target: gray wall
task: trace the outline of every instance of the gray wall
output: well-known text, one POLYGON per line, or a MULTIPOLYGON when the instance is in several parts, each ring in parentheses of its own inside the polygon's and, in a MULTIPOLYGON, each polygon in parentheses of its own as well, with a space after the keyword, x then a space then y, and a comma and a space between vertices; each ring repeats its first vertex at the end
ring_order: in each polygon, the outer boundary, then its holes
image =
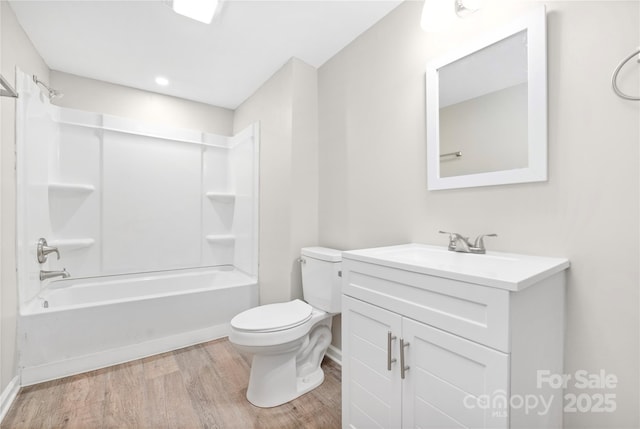
POLYGON ((528 166, 527 83, 500 90, 444 107, 439 109, 439 123, 440 153, 444 154, 462 151, 462 157, 448 156, 440 159, 440 176, 445 177, 524 168, 528 166))
POLYGON ((150 123, 175 127, 201 130, 205 132, 229 136, 232 135, 233 119, 233 110, 223 108, 183 99, 109 83, 52 70, 51 75, 51 86, 63 93, 64 97, 53 100, 54 104, 65 107, 120 116, 150 123))
MULTIPOLYGON (((441 191, 426 191, 425 110, 425 63, 458 43, 502 21, 519 2, 490 2, 481 15, 457 21, 454 28, 441 34, 426 34, 419 27, 422 2, 407 1, 319 69, 320 191, 320 244, 345 249, 415 242, 446 245, 446 238, 436 232, 440 229, 471 234, 494 232, 501 236, 487 241, 489 249, 570 258, 572 266, 568 277, 565 364, 567 374, 582 369, 596 373, 601 369, 618 376, 615 413, 565 413, 565 427, 638 428, 639 382, 639 179, 640 104, 622 100, 611 92, 610 76, 618 62, 640 44, 639 2, 593 1, 548 2, 549 182, 441 191)), ((628 91, 638 91, 637 69, 624 75, 628 91)), ((575 393, 605 393, 571 389, 575 393)))
POLYGON ((263 84, 253 95, 236 109, 234 120, 234 131, 238 132, 253 122, 260 121, 260 266, 259 270, 260 300, 262 304, 286 301, 302 296, 299 262, 300 247, 318 245, 318 187, 317 70, 298 59, 292 59, 263 84))

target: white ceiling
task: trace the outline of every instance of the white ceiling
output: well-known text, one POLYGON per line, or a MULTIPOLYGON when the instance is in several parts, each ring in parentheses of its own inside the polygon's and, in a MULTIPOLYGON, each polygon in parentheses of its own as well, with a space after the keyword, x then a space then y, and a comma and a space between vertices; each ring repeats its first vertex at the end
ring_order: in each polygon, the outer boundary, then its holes
POLYGON ((107 1, 81 0, 57 1, 9 0, 20 23, 45 61, 51 69, 234 109, 247 98, 291 57, 296 57, 315 67, 320 66, 398 5, 403 0, 296 0, 282 1, 260 0, 253 1, 231 0, 223 2, 211 25, 203 24, 174 13, 168 1, 149 0, 107 1), (167 76, 171 83, 166 87, 160 87, 153 82, 157 75, 167 76))

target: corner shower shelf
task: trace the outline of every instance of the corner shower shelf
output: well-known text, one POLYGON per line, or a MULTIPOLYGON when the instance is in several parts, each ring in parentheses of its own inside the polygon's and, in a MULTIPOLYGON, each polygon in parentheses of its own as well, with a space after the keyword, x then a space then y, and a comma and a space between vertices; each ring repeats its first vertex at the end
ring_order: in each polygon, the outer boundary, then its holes
POLYGON ((204 195, 212 201, 215 201, 229 204, 234 203, 236 197, 235 194, 231 193, 217 192, 208 192, 204 195))
POLYGON ((234 244, 235 240, 235 236, 234 235, 226 234, 219 234, 215 235, 208 235, 205 237, 208 242, 214 244, 222 244, 229 245, 234 244))
POLYGON ((49 192, 57 193, 65 195, 78 195, 87 194, 92 192, 96 189, 93 185, 85 184, 61 183, 51 183, 47 186, 49 187, 49 192))
POLYGON ((79 238, 77 239, 54 239, 50 240, 49 245, 60 249, 71 250, 86 248, 92 246, 95 242, 95 240, 91 238, 79 238))

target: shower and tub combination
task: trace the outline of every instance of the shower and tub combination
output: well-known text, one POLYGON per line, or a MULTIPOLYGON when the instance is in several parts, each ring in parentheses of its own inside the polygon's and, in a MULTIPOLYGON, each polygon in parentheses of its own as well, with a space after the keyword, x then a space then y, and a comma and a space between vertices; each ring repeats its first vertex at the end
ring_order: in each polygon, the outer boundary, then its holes
POLYGON ((227 335, 229 322, 234 315, 258 304, 257 274, 258 270, 258 126, 254 124, 232 138, 190 130, 156 126, 122 118, 53 106, 31 77, 18 72, 17 145, 18 220, 19 364, 23 386, 170 350, 227 335))

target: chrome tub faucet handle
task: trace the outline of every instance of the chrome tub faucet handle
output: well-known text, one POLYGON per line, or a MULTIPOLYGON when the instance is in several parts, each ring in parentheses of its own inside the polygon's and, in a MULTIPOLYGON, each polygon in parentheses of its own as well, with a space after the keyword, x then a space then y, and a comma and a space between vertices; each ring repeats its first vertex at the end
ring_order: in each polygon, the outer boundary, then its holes
POLYGON ((37 245, 37 259, 39 263, 46 263, 48 255, 52 253, 56 253, 58 261, 60 258, 60 254, 57 247, 49 246, 45 238, 39 238, 37 245))

